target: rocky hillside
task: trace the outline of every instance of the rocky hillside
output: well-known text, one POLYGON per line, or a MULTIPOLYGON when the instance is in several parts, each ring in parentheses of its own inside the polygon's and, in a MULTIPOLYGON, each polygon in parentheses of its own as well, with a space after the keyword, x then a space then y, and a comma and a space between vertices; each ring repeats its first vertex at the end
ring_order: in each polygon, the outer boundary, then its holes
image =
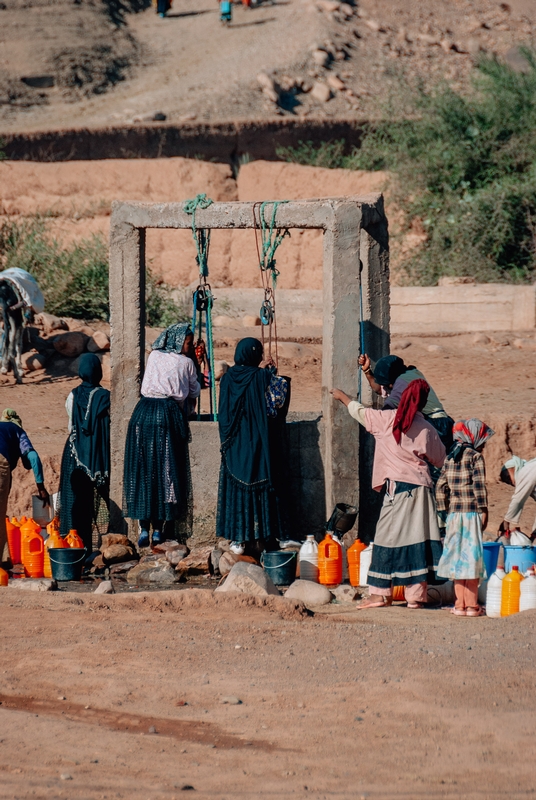
POLYGON ((364 118, 377 113, 377 102, 387 91, 397 73, 429 80, 445 78, 456 86, 465 86, 473 62, 480 52, 496 53, 514 63, 518 62, 517 44, 534 42, 536 5, 532 0, 511 0, 500 3, 489 0, 455 0, 439 3, 434 0, 359 0, 359 4, 327 0, 288 0, 270 3, 260 0, 250 9, 235 4, 231 28, 221 27, 216 1, 176 0, 166 20, 159 19, 147 0, 4 0, 0 1, 0 131, 132 123, 154 119, 182 120, 253 119, 281 115, 364 118))

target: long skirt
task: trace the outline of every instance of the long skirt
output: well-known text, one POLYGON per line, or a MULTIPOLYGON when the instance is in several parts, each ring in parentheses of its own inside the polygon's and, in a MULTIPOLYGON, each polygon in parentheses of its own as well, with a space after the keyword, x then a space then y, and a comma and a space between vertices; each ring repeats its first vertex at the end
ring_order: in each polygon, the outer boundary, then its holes
POLYGON ((443 551, 438 568, 438 576, 453 580, 466 580, 477 579, 486 577, 483 554, 482 532, 480 515, 476 512, 468 513, 457 512, 448 514, 445 540, 443 551))
POLYGON ((128 426, 124 465, 124 491, 123 510, 126 517, 139 520, 179 520, 187 510, 191 484, 188 441, 189 431, 186 415, 177 402, 170 398, 142 398, 134 410, 128 426))
POLYGON ((405 586, 426 581, 436 571, 442 550, 436 512, 434 495, 430 488, 396 482, 393 495, 386 492, 376 530, 371 563, 368 574, 368 582, 371 587, 386 589, 393 585, 401 585, 405 586))
POLYGON ((98 549, 101 536, 108 531, 109 523, 109 479, 98 484, 89 477, 84 469, 80 468, 72 451, 71 442, 67 439, 62 456, 60 480, 60 534, 65 537, 71 529, 76 529, 89 552, 98 549))
POLYGON ((274 489, 267 484, 262 486, 241 484, 229 472, 225 464, 225 458, 223 455, 220 471, 216 530, 217 536, 233 541, 241 542, 282 539, 283 524, 281 516, 279 499, 274 489))

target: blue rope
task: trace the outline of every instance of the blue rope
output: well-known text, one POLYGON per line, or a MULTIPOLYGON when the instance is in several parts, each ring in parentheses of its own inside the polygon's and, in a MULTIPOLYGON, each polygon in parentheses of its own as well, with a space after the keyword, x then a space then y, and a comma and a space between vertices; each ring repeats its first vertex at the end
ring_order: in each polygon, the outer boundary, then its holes
MULTIPOLYGON (((359 294, 359 320, 360 342, 359 351, 360 349, 360 355, 364 354, 365 350, 364 320, 363 317, 363 297, 361 277, 360 275, 359 294)), ((360 365, 358 363, 358 398, 359 402, 362 402, 362 370, 360 365)))

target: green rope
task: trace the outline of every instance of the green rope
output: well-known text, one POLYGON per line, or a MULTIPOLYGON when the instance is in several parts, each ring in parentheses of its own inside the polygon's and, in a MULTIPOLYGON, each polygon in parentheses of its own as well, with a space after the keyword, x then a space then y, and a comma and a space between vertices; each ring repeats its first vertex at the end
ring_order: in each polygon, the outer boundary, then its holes
POLYGON ((262 249, 260 265, 260 269, 264 271, 271 271, 273 289, 275 290, 279 273, 276 267, 275 252, 285 237, 290 235, 289 230, 277 227, 275 222, 277 210, 279 206, 289 201, 264 201, 260 207, 260 214, 262 245, 262 249), (272 212, 269 227, 265 218, 265 208, 271 204, 272 206, 272 212))
POLYGON ((210 243, 210 229, 197 229, 195 221, 196 210, 199 208, 203 210, 209 207, 214 202, 203 193, 198 195, 193 199, 185 201, 183 208, 185 213, 192 216, 192 222, 191 226, 194 242, 196 246, 197 254, 196 260, 199 267, 200 275, 205 278, 208 277, 208 255, 210 243))

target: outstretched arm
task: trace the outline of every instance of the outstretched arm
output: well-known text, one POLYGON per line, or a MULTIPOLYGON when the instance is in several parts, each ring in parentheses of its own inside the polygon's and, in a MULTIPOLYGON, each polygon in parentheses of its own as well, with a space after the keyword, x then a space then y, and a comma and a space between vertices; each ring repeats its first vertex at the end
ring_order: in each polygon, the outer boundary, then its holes
POLYGON ((375 381, 373 372, 371 368, 371 364, 370 357, 366 354, 362 354, 358 360, 362 370, 366 377, 370 386, 376 394, 381 394, 381 386, 375 381))

